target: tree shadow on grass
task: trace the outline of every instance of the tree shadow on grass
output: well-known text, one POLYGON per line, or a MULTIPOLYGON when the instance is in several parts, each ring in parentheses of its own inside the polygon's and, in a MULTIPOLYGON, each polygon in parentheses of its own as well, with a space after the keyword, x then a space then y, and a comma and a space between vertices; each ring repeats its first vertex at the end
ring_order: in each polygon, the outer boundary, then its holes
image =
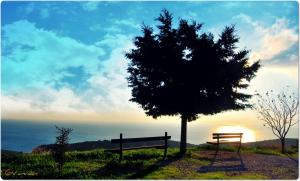
POLYGON ((95 171, 95 173, 99 178, 108 179, 133 179, 142 178, 147 175, 159 169, 168 165, 173 162, 178 160, 182 158, 182 157, 179 153, 174 155, 170 156, 165 159, 163 159, 163 157, 156 155, 144 155, 140 154, 128 156, 124 156, 124 159, 120 162, 116 159, 112 160, 102 167, 95 171))
POLYGON ((242 157, 240 153, 237 153, 238 157, 232 157, 224 158, 220 159, 218 163, 217 164, 218 159, 217 158, 218 154, 216 152, 213 157, 214 158, 209 158, 205 157, 200 159, 206 160, 210 160, 212 162, 207 166, 203 166, 199 168, 198 172, 201 173, 213 172, 220 171, 245 171, 247 170, 244 164, 242 157), (239 163, 236 163, 237 162, 239 163))

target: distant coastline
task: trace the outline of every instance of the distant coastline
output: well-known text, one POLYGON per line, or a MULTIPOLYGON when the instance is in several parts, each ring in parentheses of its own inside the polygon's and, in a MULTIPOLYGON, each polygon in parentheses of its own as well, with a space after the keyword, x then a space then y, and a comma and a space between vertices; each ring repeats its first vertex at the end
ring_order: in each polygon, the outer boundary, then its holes
MULTIPOLYGON (((106 149, 114 148, 119 146, 116 144, 111 144, 109 140, 99 140, 97 141, 88 141, 69 144, 69 151, 83 151, 97 149, 101 148, 106 149)), ((277 148, 280 143, 281 142, 277 139, 271 139, 273 140, 268 140, 253 142, 243 143, 242 145, 245 147, 264 147, 277 148)), ((41 145, 37 147, 32 150, 33 153, 40 153, 49 151, 53 148, 53 144, 49 144, 47 145, 41 145)), ((286 146, 288 147, 293 146, 297 147, 299 143, 299 139, 295 138, 287 138, 286 142, 286 146)), ((179 147, 180 143, 181 142, 170 140, 168 143, 169 147, 179 147)), ((158 143, 154 141, 154 142, 143 143, 143 145, 156 144, 158 143)), ((199 146, 197 145, 188 143, 187 146, 190 147, 195 146, 199 146)), ((130 146, 135 146, 135 144, 131 144, 130 146)), ((198 145, 204 145, 205 143, 201 144, 198 145)))
MULTIPOLYGON (((74 143, 68 145, 68 150, 71 151, 83 151, 97 149, 101 148, 105 149, 109 149, 118 147, 118 144, 110 144, 112 143, 108 140, 100 140, 96 141, 89 141, 74 143)), ((32 152, 35 153, 40 153, 49 151, 53 148, 54 144, 49 144, 47 145, 40 145, 33 149, 32 152)), ((168 143, 169 147, 179 147, 180 143, 181 142, 170 140, 168 143)), ((152 141, 148 142, 142 143, 143 146, 157 144, 161 141, 152 141)), ((137 146, 142 144, 130 143, 129 142, 128 146, 137 146)), ((197 146, 194 144, 186 143, 188 147, 197 146)))

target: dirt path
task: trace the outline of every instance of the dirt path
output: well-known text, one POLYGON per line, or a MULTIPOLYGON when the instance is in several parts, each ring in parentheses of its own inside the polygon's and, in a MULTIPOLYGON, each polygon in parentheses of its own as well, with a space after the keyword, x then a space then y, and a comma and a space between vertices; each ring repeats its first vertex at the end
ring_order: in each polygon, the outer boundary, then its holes
POLYGON ((214 155, 215 151, 199 151, 194 153, 194 155, 197 159, 210 162, 209 166, 204 166, 198 165, 194 163, 183 163, 179 161, 173 163, 179 169, 183 172, 190 170, 195 171, 199 173, 203 173, 219 171, 225 171, 227 175, 234 175, 244 173, 256 173, 264 175, 271 179, 298 179, 298 161, 287 157, 249 153, 241 153, 240 155, 235 152, 220 151, 215 159, 214 155))

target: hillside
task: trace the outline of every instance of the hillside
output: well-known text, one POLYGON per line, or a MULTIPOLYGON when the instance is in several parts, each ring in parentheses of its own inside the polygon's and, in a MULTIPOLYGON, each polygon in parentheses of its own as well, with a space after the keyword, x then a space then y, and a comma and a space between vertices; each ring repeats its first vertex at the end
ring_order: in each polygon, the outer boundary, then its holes
MULTIPOLYGON (((68 151, 83 151, 97 149, 101 148, 103 149, 107 149, 116 148, 120 145, 116 144, 112 144, 110 141, 106 140, 100 140, 96 141, 90 141, 74 143, 68 145, 68 151)), ((52 144, 48 144, 50 145, 41 145, 37 147, 32 150, 33 153, 40 153, 50 151, 53 147, 54 145, 52 144)), ((162 141, 148 141, 150 142, 138 143, 126 143, 126 145, 132 147, 141 146, 154 145, 161 144, 164 142, 162 141)), ((168 142, 168 146, 171 147, 179 147, 180 143, 181 142, 170 140, 168 142)), ((189 144, 191 143, 187 143, 187 147, 190 147, 195 146, 197 145, 189 144)))
MULTIPOLYGON (((107 149, 116 148, 120 145, 116 144, 111 144, 110 141, 106 140, 100 140, 96 141, 91 141, 81 142, 69 144, 68 149, 68 151, 84 151, 102 148, 103 149, 107 149)), ((260 147, 274 149, 281 149, 280 142, 277 138, 273 140, 268 140, 253 142, 243 143, 242 147, 260 147)), ((54 144, 49 144, 47 145, 42 145, 38 146, 31 151, 34 153, 41 153, 49 151, 53 148, 54 144)), ((159 144, 163 142, 161 141, 149 141, 151 142, 137 143, 129 143, 125 145, 132 147, 144 145, 143 146, 159 144)), ((292 146, 294 147, 298 147, 298 139, 294 138, 287 138, 286 141, 286 146, 287 148, 292 146)), ((180 142, 171 140, 168 143, 169 147, 178 147, 180 146, 180 142)), ((193 144, 187 143, 187 146, 189 147, 198 146, 193 144)), ((200 144, 200 146, 202 145, 203 146, 208 144, 203 143, 205 144, 200 144)))
MULTIPOLYGON (((272 140, 266 140, 253 142, 245 143, 244 142, 243 146, 250 147, 256 147, 279 148, 281 143, 279 139, 274 139, 272 140)), ((288 147, 295 146, 293 147, 298 147, 299 141, 298 139, 294 138, 287 138, 286 141, 285 146, 288 147)))
POLYGON ((1 153, 1 177, 4 179, 115 179, 187 179, 296 179, 298 176, 298 149, 291 149, 287 155, 283 155, 277 150, 259 147, 261 148, 242 148, 241 155, 236 153, 236 148, 230 147, 222 147, 217 157, 214 157, 215 147, 203 146, 188 147, 187 152, 184 156, 179 156, 179 148, 168 148, 167 159, 163 159, 163 151, 156 149, 148 149, 125 151, 123 154, 123 161, 119 162, 119 155, 106 152, 102 149, 97 149, 89 151, 74 151, 66 153, 65 162, 62 173, 58 172, 57 165, 49 153, 36 154, 34 153, 19 153, 11 152, 1 153))

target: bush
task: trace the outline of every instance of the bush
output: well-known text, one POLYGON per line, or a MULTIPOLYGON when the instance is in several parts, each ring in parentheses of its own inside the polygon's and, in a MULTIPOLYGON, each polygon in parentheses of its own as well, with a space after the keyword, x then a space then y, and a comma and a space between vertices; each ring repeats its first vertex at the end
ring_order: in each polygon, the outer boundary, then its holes
POLYGON ((56 138, 56 142, 53 149, 52 150, 52 156, 56 163, 57 163, 59 172, 62 173, 62 169, 64 164, 66 160, 65 153, 67 149, 69 139, 69 135, 72 131, 72 129, 68 128, 60 128, 56 126, 58 136, 56 138))

